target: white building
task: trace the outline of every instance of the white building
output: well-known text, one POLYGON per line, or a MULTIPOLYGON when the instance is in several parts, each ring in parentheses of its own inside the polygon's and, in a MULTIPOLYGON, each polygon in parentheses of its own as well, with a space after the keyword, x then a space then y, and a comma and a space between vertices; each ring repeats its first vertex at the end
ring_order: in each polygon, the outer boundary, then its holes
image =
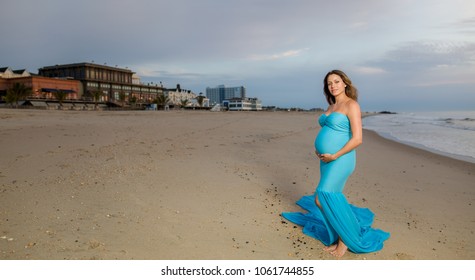
MULTIPOLYGON (((186 100, 188 101, 186 106, 193 107, 200 107, 199 104, 198 100, 199 96, 189 90, 171 89, 166 92, 166 93, 169 99, 169 104, 172 105, 177 106, 181 106, 182 104, 182 100, 186 100)), ((202 108, 203 107, 209 107, 209 99, 203 96, 202 108)))
POLYGON ((140 85, 141 84, 141 80, 140 76, 139 76, 135 73, 133 73, 132 76, 132 84, 140 85))
POLYGON ((233 99, 225 100, 223 101, 224 107, 228 108, 229 111, 261 111, 262 109, 262 105, 260 100, 256 98, 231 98, 233 99))
POLYGON ((4 67, 0 68, 0 78, 4 78, 6 79, 11 78, 26 77, 30 77, 31 75, 29 72, 24 69, 20 70, 13 70, 9 67, 4 67))

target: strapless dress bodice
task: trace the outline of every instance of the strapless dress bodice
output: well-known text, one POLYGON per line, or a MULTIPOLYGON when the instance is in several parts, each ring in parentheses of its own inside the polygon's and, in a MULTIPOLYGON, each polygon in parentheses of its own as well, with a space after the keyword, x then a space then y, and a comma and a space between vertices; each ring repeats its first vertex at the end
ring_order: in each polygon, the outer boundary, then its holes
POLYGON ((319 123, 322 127, 315 140, 315 149, 320 153, 330 153, 332 154, 340 150, 352 137, 350 123, 348 117, 344 114, 337 112, 333 112, 328 115, 322 114, 319 118, 319 123))

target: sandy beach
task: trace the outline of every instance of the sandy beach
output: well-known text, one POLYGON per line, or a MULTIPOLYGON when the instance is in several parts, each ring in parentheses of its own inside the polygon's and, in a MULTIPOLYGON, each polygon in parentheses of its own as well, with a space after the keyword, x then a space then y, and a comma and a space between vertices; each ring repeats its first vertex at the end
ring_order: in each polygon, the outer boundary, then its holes
MULTIPOLYGON (((335 259, 323 250, 323 244, 303 234, 301 228, 287 222, 280 216, 280 212, 301 211, 295 203, 301 196, 313 193, 319 178, 319 163, 314 154, 313 143, 319 128, 317 122, 318 113, 296 112, 113 111, 51 111, 0 109, 0 260, 87 259, 147 259, 160 260, 177 259, 230 260, 335 259)), ((409 259, 424 260, 475 259, 474 233, 475 227, 475 164, 449 158, 387 140, 365 129, 363 144, 357 151, 357 168, 344 189, 349 201, 357 206, 370 208, 375 214, 374 227, 390 232, 391 236, 381 252, 358 255, 349 252, 342 258, 352 260, 386 260, 409 259)))

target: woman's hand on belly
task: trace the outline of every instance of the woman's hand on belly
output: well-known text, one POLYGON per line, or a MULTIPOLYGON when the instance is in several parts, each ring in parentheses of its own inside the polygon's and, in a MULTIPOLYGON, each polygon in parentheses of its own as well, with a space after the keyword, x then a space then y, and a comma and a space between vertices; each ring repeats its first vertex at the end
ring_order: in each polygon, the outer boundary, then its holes
POLYGON ((315 153, 318 158, 321 159, 321 155, 318 150, 315 150, 315 153))
POLYGON ((333 161, 337 159, 337 157, 335 155, 326 153, 325 154, 321 154, 316 150, 315 152, 318 158, 322 161, 327 163, 333 161))

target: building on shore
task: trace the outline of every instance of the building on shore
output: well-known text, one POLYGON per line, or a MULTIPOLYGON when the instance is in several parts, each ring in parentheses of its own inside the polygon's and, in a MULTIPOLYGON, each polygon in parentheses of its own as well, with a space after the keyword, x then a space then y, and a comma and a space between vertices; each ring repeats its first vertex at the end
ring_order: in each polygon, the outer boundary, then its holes
POLYGON ((0 78, 6 79, 13 78, 24 77, 28 77, 32 75, 25 69, 17 70, 13 70, 9 67, 1 67, 0 70, 0 78))
POLYGON ((176 107, 184 107, 188 108, 190 107, 194 108, 198 107, 209 108, 209 99, 201 95, 197 95, 190 90, 182 89, 178 87, 171 89, 166 89, 165 94, 168 98, 170 106, 176 107), (200 107, 199 99, 202 99, 200 107), (185 105, 182 103, 186 103, 185 105))
POLYGON ((231 98, 231 99, 223 101, 223 107, 230 111, 261 111, 262 109, 262 105, 260 100, 256 98, 231 98))
POLYGON ((32 90, 28 99, 37 100, 37 102, 34 101, 33 106, 37 105, 47 107, 47 104, 43 101, 55 99, 55 95, 59 90, 67 94, 65 100, 76 100, 79 98, 79 94, 81 90, 81 85, 78 80, 53 78, 44 77, 32 74, 24 70, 13 70, 9 67, 0 68, 0 100, 2 100, 6 97, 8 89, 12 87, 16 83, 23 84, 32 90))
POLYGON ((91 63, 77 63, 71 64, 48 66, 39 69, 39 75, 45 77, 80 80, 81 88, 78 94, 79 98, 83 100, 92 101, 95 94, 99 93, 101 102, 112 103, 122 107, 124 103, 132 102, 139 104, 149 104, 153 102, 159 94, 164 94, 165 90, 161 84, 141 84, 138 76, 129 69, 91 63))
POLYGON ((213 106, 217 104, 223 104, 223 101, 235 98, 246 98, 246 91, 245 87, 241 86, 233 87, 227 87, 223 85, 219 85, 219 86, 211 88, 212 87, 207 87, 206 90, 206 96, 209 100, 210 101, 210 105, 213 106))
MULTIPOLYGON (((156 102, 167 102, 162 107, 169 108, 176 108, 180 107, 206 109, 210 109, 210 99, 205 96, 196 94, 189 90, 181 89, 179 83, 176 88, 166 89, 161 82, 157 84, 151 83, 144 84, 136 73, 127 68, 121 68, 84 62, 80 63, 46 66, 38 69, 38 74, 31 74, 24 69, 20 70, 13 70, 9 67, 0 67, 0 103, 5 103, 8 89, 16 83, 23 84, 32 91, 21 103, 30 106, 52 108, 58 107, 57 93, 66 93, 65 99, 61 99, 66 102, 60 106, 75 108, 87 109, 92 108, 119 107, 145 108, 156 102)), ((231 90, 238 93, 225 93, 223 97, 230 98, 238 96, 245 96, 245 88, 231 90)))
POLYGON ((218 86, 213 88, 209 87, 206 88, 206 95, 209 100, 211 106, 217 110, 242 111, 262 111, 262 106, 261 101, 257 98, 250 98, 246 96, 246 89, 244 86, 232 87, 227 87, 223 85, 218 86))

